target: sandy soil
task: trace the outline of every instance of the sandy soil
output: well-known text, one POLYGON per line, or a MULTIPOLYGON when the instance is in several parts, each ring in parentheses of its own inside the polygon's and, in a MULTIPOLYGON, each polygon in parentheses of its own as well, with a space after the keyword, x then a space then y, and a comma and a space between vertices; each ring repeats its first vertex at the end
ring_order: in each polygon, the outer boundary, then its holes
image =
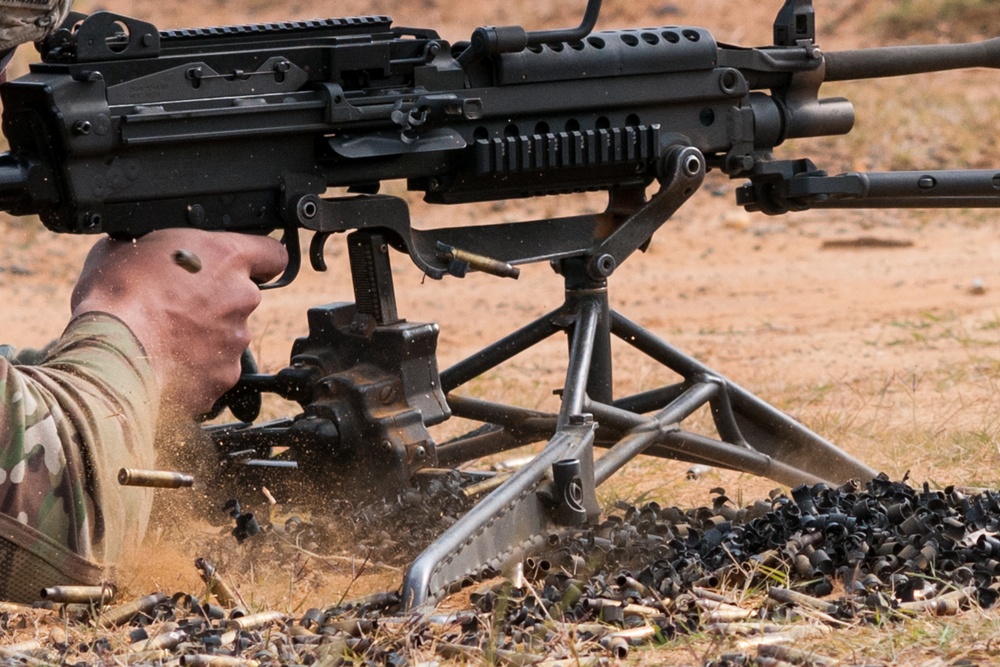
MULTIPOLYGON (((915 478, 947 483, 994 484, 997 463, 995 385, 997 332, 1000 327, 1000 242, 990 214, 971 212, 812 212, 777 218, 745 213, 734 205, 734 185, 712 174, 702 191, 655 235, 649 251, 631 259, 610 279, 613 306, 751 391, 785 409, 856 456, 898 478, 909 469, 915 478), (896 247, 832 246, 829 242, 873 238, 900 242, 896 247)), ((440 357, 443 367, 561 303, 562 281, 546 266, 527 266, 517 283, 481 275, 426 282, 405 256, 393 257, 401 315, 411 320, 441 323, 440 357)), ((0 341, 20 346, 39 345, 57 336, 67 317, 69 292, 91 239, 53 236, 34 221, 6 221, 0 255, 0 341)), ((269 20, 327 13, 391 13, 403 24, 440 26, 448 38, 461 39, 476 23, 517 21, 528 3, 365 2, 354 0, 323 9, 305 2, 190 2, 154 3, 108 0, 100 5, 151 19, 162 27, 269 20)), ((275 370, 285 363, 292 337, 304 333, 307 306, 351 298, 342 247, 331 242, 328 274, 305 272, 292 287, 269 293, 254 320, 256 335, 253 347, 264 370, 275 370)), ((721 40, 747 43, 766 42, 776 2, 754 9, 719 0, 634 3, 610 1, 604 26, 680 22, 711 26, 721 40)), ((607 494, 633 498, 644 491, 677 503, 703 503, 710 488, 721 485, 747 499, 766 492, 775 483, 715 470, 697 481, 685 481, 683 465, 642 461, 611 482, 607 494)), ((561 348, 544 347, 518 358, 509 368, 478 385, 484 395, 514 397, 528 407, 549 405, 562 372, 561 348)), ((576 208, 600 208, 600 199, 584 198, 583 204, 562 201, 499 205, 484 211, 443 211, 418 203, 413 208, 417 226, 487 219, 521 219, 576 208)), ((642 390, 669 377, 651 362, 622 352, 615 372, 620 392, 642 390)), ((872 39, 852 34, 850 12, 860 3, 832 0, 822 5, 823 16, 835 18, 829 41, 844 49, 872 39)), ((575 22, 565 4, 542 0, 531 4, 530 17, 545 25, 575 22)), ((782 152, 791 156, 826 150, 835 172, 849 162, 843 146, 803 142, 782 152)), ((984 81, 975 74, 948 78, 950 90, 961 91, 984 81)), ((151 580, 183 578, 162 564, 151 580)), ((989 105, 997 106, 996 94, 977 89, 989 105)), ((82 11, 97 9, 97 2, 79 2, 82 11)))

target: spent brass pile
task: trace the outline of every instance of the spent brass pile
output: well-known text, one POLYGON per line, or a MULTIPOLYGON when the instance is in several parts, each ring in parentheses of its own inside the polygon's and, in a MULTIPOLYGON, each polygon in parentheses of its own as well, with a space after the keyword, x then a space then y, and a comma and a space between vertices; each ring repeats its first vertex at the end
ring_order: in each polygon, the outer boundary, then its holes
MULTIPOLYGON (((792 498, 775 493, 767 506, 736 510, 722 494, 708 507, 686 510, 649 503, 639 507, 620 504, 618 513, 599 525, 554 533, 525 562, 524 573, 531 580, 518 587, 507 581, 486 587, 468 597, 472 609, 417 618, 402 611, 399 593, 376 594, 323 609, 308 609, 299 619, 274 610, 247 614, 235 605, 243 603, 206 559, 195 562, 218 606, 189 594, 157 595, 101 612, 96 621, 103 626, 136 622, 127 662, 231 666, 323 663, 349 652, 367 664, 402 664, 401 646, 434 647, 444 659, 484 662, 484 640, 491 642, 497 661, 512 665, 596 665, 627 658, 634 647, 661 643, 694 631, 729 638, 742 653, 732 664, 831 666, 832 659, 794 648, 794 643, 866 621, 885 622, 915 614, 950 615, 976 605, 987 608, 1000 601, 1000 542, 993 529, 1000 524, 1000 493, 988 492, 971 497, 955 490, 921 492, 877 479, 865 491, 851 486, 797 488, 792 498), (743 591, 749 585, 768 589, 767 599, 723 595, 724 591, 743 591), (842 597, 835 601, 821 582, 842 585, 842 597), (770 585, 778 571, 788 586, 770 585), (796 565, 805 555, 811 567, 796 565)), ((65 643, 50 639, 64 648, 18 644, 17 659, 71 662, 65 643)), ((77 601, 85 595, 52 589, 45 597, 77 601)), ((460 490, 441 484, 442 498, 463 500, 460 490)))

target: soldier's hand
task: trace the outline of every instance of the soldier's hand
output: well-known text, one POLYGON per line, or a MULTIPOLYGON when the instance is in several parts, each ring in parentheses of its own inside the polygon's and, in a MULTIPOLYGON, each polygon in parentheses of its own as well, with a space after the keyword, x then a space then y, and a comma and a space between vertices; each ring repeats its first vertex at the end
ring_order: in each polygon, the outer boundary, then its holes
POLYGON ((0 0, 0 53, 24 43, 41 40, 61 25, 70 10, 72 0, 0 0))
POLYGON ((167 229, 148 234, 134 242, 103 239, 92 248, 73 294, 73 317, 96 310, 116 316, 129 326, 149 355, 166 405, 189 417, 208 412, 218 397, 237 382, 240 374, 240 354, 251 343, 247 319, 262 297, 258 286, 283 271, 288 259, 283 245, 269 237, 188 229, 167 229))

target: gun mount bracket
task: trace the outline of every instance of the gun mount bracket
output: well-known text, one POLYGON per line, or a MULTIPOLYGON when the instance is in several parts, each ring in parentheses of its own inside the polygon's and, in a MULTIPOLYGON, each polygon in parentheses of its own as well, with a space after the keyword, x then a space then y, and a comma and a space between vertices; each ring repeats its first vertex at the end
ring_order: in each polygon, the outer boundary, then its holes
MULTIPOLYGON (((573 258, 587 258, 595 277, 607 277, 634 252, 648 243, 653 233, 681 207, 701 185, 705 174, 705 160, 697 148, 678 145, 663 158, 660 179, 661 189, 647 202, 643 192, 626 189, 612 192, 607 213, 489 225, 419 230, 412 227, 407 204, 403 199, 388 195, 354 195, 324 199, 315 194, 287 195, 286 211, 296 224, 317 234, 310 248, 310 258, 315 269, 324 269, 323 246, 331 234, 353 230, 382 230, 389 244, 408 255, 419 269, 434 280, 449 275, 464 276, 464 269, 470 268, 504 277, 517 277, 516 265, 573 258), (607 218, 613 218, 611 229, 607 228, 607 218)), ((290 255, 298 249, 289 247, 290 255)))

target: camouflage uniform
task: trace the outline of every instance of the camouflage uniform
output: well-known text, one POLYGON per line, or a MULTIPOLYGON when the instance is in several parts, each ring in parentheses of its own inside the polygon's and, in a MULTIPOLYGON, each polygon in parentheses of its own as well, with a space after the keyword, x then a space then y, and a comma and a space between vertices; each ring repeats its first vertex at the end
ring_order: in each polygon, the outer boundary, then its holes
POLYGON ((95 584, 110 577, 106 569, 139 544, 146 527, 153 497, 149 489, 118 486, 117 473, 121 467, 150 468, 154 463, 153 441, 159 396, 153 372, 141 346, 124 324, 110 315, 91 312, 72 321, 43 364, 36 366, 15 366, 0 357, 0 600, 35 601, 41 587, 72 583, 95 584))
POLYGON ((41 40, 63 22, 70 10, 71 0, 0 0, 0 50, 10 49, 27 42, 41 40))

